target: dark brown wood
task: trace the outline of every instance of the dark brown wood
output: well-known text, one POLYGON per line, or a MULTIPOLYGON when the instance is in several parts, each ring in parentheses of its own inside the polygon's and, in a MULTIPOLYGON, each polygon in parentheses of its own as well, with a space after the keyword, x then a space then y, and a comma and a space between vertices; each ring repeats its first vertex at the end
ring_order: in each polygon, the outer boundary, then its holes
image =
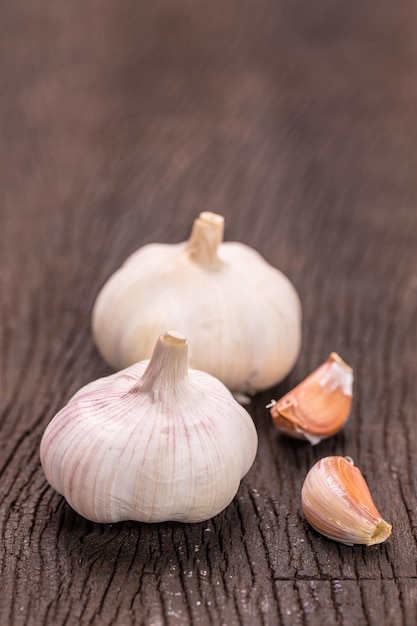
POLYGON ((0 490, 1 566, 0 623, 14 626, 61 625, 265 625, 304 626, 417 624, 417 509, 416 504, 417 420, 417 21, 413 1, 258 0, 254 2, 185 0, 15 1, 2 3, 0 25, 0 490), (225 214, 227 238, 251 244, 292 279, 303 301, 303 350, 294 371, 280 386, 256 397, 249 409, 259 431, 259 453, 234 502, 220 515, 204 524, 92 524, 79 516, 47 485, 39 464, 39 439, 52 416, 82 384, 109 372, 94 348, 90 331, 91 308, 100 286, 131 251, 150 241, 178 242, 187 236, 193 219, 201 209, 225 214), (327 454, 350 454, 366 476, 379 511, 393 524, 393 535, 385 544, 369 548, 341 546, 322 537, 307 526, 300 507, 300 489, 308 468, 327 454), (264 405, 289 389, 327 357, 335 349, 355 368, 354 409, 344 432, 314 448, 278 437, 264 405))

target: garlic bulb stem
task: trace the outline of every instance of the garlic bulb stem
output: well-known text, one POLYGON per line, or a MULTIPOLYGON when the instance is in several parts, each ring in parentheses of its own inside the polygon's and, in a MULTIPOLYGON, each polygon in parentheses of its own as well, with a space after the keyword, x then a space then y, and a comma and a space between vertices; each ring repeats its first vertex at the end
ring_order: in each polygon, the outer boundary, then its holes
POLYGON ((224 264, 217 255, 219 245, 222 243, 224 234, 224 217, 211 212, 202 212, 194 222, 190 236, 187 243, 187 249, 190 259, 206 269, 219 270, 224 264))
POLYGON ((184 336, 174 331, 166 331, 157 341, 152 356, 141 380, 134 388, 150 393, 153 401, 161 400, 174 392, 179 383, 187 377, 188 373, 187 361, 188 357, 188 347, 184 336))

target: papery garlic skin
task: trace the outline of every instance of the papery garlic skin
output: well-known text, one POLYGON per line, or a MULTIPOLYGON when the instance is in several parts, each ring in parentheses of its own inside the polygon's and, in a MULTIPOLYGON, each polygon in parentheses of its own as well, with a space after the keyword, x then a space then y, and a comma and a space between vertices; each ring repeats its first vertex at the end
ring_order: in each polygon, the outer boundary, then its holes
POLYGON ((123 265, 106 283, 97 297, 93 310, 92 327, 95 342, 104 359, 118 370, 150 356, 157 337, 167 328, 177 328, 189 339, 189 366, 211 373, 232 390, 249 393, 268 388, 283 379, 293 367, 299 353, 301 342, 301 308, 298 296, 290 281, 278 270, 271 266, 253 249, 243 244, 232 242, 223 243, 224 218, 213 213, 205 212, 195 221, 189 241, 178 244, 150 244, 143 247, 129 257, 123 265))
POLYGON ((285 395, 278 401, 272 401, 268 406, 275 425, 282 433, 294 438, 307 440, 313 445, 318 444, 322 439, 330 437, 340 431, 348 419, 351 410, 352 400, 353 369, 344 362, 338 354, 332 352, 327 360, 297 386, 285 395))
POLYGON ((359 544, 370 546, 385 541, 391 534, 391 525, 384 521, 376 508, 366 482, 358 468, 353 465, 353 461, 349 457, 332 456, 323 458, 314 465, 307 474, 302 490, 302 505, 304 513, 308 521, 317 531, 331 539, 348 545, 359 544))
POLYGON ((250 415, 239 405, 221 382, 206 373, 187 368, 187 346, 182 336, 171 331, 159 338, 151 360, 138 363, 120 372, 93 382, 78 391, 49 424, 42 439, 40 452, 42 466, 47 479, 53 488, 65 497, 71 506, 84 517, 97 522, 115 522, 125 520, 149 522, 169 521, 196 522, 209 519, 224 509, 235 496, 242 478, 252 466, 257 448, 257 433, 250 415))

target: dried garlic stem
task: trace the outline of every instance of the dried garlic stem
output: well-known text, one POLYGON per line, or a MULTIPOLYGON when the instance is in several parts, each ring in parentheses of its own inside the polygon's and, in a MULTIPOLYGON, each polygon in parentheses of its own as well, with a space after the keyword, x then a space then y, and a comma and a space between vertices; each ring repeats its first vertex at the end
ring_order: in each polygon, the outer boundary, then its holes
POLYGON ((211 212, 202 212, 194 222, 190 236, 187 243, 187 248, 190 259, 202 266, 208 269, 217 270, 223 266, 223 262, 219 258, 217 254, 218 248, 223 241, 224 229, 224 217, 211 212))
POLYGON ((174 331, 168 331, 159 337, 154 349, 152 356, 140 382, 132 388, 132 392, 136 389, 150 392, 153 400, 159 399, 160 400, 174 392, 179 383, 187 377, 188 373, 187 361, 188 355, 188 348, 185 337, 174 331))

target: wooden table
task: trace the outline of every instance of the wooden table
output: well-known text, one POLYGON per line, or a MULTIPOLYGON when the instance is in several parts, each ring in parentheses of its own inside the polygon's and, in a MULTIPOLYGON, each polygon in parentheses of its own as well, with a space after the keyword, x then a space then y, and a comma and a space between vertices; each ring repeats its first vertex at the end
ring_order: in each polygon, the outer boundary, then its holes
POLYGON ((183 0, 14 1, 2 3, 0 26, 0 125, 0 377, 1 567, 0 624, 5 625, 269 625, 273 626, 394 625, 417 624, 417 518, 416 495, 417 437, 417 9, 412 1, 259 0, 255 2, 183 0), (110 372, 92 344, 90 313, 99 288, 130 252, 151 241, 176 242, 187 238, 193 218, 202 210, 216 211, 226 217, 226 238, 251 244, 292 279, 303 302, 303 349, 294 371, 280 386, 255 397, 249 408, 259 434, 259 453, 234 502, 219 516, 203 524, 93 524, 78 516, 46 483, 39 461, 39 441, 48 422, 82 384, 110 372), (342 546, 320 536, 308 526, 301 511, 300 490, 307 471, 316 460, 330 454, 351 455, 365 475, 379 510, 393 525, 393 536, 384 544, 370 548, 342 546), (264 406, 299 382, 335 349, 355 370, 353 411, 344 432, 314 447, 279 437, 264 406))

